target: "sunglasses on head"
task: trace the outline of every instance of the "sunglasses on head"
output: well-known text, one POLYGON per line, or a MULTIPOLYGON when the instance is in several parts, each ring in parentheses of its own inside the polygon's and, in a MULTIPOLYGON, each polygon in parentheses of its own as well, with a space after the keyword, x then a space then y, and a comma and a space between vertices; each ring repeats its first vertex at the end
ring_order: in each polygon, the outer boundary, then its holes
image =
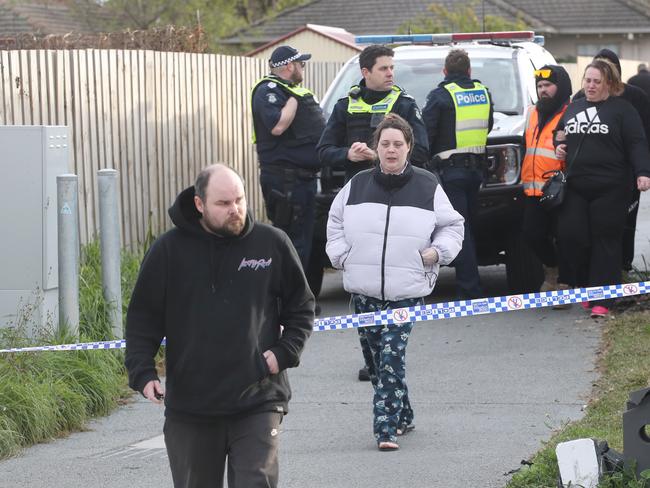
POLYGON ((540 78, 546 79, 550 77, 552 73, 552 69, 537 69, 539 70, 535 70, 534 75, 535 77, 540 78))

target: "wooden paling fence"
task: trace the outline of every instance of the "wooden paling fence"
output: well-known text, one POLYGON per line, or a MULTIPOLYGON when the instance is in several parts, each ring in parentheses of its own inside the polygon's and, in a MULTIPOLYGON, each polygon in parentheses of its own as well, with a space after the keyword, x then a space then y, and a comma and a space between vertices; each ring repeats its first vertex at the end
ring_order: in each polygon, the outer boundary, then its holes
MULTIPOLYGON (((265 216, 258 180, 258 165, 254 146, 250 143, 252 125, 248 94, 254 82, 267 72, 266 62, 260 59, 209 54, 176 53, 139 50, 21 50, 0 52, 0 125, 66 125, 70 127, 72 159, 69 170, 79 176, 80 233, 83 244, 92 240, 99 229, 96 172, 103 168, 116 168, 120 173, 122 241, 125 246, 133 248, 145 242, 149 233, 157 235, 171 226, 166 211, 180 190, 192 184, 195 176, 206 165, 221 161, 233 166, 243 176, 248 195, 249 206, 258 218, 265 216)), ((322 96, 341 64, 309 62, 305 84, 318 95, 322 96)))

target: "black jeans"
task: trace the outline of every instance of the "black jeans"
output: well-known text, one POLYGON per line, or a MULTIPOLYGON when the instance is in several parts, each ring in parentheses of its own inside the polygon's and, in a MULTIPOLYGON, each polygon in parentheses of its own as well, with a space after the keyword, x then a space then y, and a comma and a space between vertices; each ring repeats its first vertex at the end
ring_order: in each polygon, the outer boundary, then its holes
POLYGON ((475 243, 472 230, 478 204, 478 193, 483 179, 479 170, 468 168, 450 167, 439 171, 439 174, 443 188, 455 210, 461 214, 465 220, 464 225, 465 232, 462 249, 451 264, 455 267, 458 298, 465 299, 479 298, 482 294, 479 275, 475 243))
MULTIPOLYGON (((573 286, 597 286, 621 283, 622 239, 629 201, 629 187, 624 184, 611 183, 607 184, 599 184, 587 181, 575 182, 568 183, 566 195, 559 214, 558 233, 560 249, 568 265, 567 281, 573 286)), ((605 300, 598 303, 609 308, 612 304, 612 300, 605 300)))
POLYGON ((260 182, 267 213, 274 226, 280 228, 288 234, 300 258, 304 271, 308 267, 311 250, 314 226, 315 198, 317 186, 315 177, 303 179, 296 176, 292 181, 287 179, 282 173, 265 171, 263 167, 260 176, 260 182))
POLYGON ((227 459, 227 476, 229 488, 276 488, 278 484, 278 462, 279 428, 283 414, 275 412, 264 412, 246 416, 222 417, 210 423, 191 423, 167 418, 164 427, 164 436, 175 488, 223 488, 225 464, 227 459))
POLYGON ((539 197, 531 196, 533 197, 526 196, 524 202, 524 213, 522 227, 523 234, 528 245, 544 265, 548 267, 558 267, 559 271, 559 283, 566 283, 567 265, 558 252, 557 234, 558 214, 558 210, 546 210, 539 203, 539 197))
POLYGON ((636 186, 636 181, 634 181, 634 186, 631 191, 631 199, 629 207, 623 236, 622 265, 624 270, 628 270, 632 269, 632 263, 634 258, 636 225, 640 201, 640 192, 636 186))

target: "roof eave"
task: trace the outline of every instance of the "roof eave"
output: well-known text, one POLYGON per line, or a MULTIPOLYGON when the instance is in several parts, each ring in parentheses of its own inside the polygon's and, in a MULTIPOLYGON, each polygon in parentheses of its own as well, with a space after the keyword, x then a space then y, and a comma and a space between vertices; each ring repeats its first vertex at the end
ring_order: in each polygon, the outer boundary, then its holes
POLYGON ((559 35, 569 35, 588 34, 592 35, 599 34, 641 34, 650 33, 650 26, 646 27, 634 28, 625 27, 615 28, 583 28, 559 29, 554 32, 546 32, 544 33, 559 35))

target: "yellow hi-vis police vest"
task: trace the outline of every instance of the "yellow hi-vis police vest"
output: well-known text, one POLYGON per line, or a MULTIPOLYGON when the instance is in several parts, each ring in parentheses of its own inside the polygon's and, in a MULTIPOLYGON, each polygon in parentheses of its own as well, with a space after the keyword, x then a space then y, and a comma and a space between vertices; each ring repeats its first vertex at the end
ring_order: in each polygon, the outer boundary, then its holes
MULTIPOLYGON (((287 83, 285 83, 278 78, 265 76, 256 82, 251 91, 249 101, 251 113, 253 113, 252 103, 253 101, 253 96, 258 86, 264 82, 272 82, 278 84, 297 97, 302 98, 310 96, 316 99, 315 95, 308 89, 301 86, 292 86, 287 83)), ((253 123, 252 139, 252 143, 255 144, 257 140, 255 127, 255 123, 253 123)))
POLYGON ((455 83, 450 83, 444 86, 451 96, 455 107, 456 127, 456 148, 441 152, 436 155, 442 159, 448 159, 452 154, 463 153, 484 154, 485 150, 488 132, 490 109, 490 99, 486 88, 478 82, 474 82, 474 86, 470 88, 463 88, 455 83))
MULTIPOLYGON (((361 97, 354 98, 349 94, 348 101, 348 113, 352 114, 357 113, 382 113, 384 114, 389 113, 402 92, 401 88, 395 85, 393 85, 388 95, 381 100, 371 105, 366 103, 361 97)), ((353 86, 350 91, 352 91, 357 87, 353 86)))

